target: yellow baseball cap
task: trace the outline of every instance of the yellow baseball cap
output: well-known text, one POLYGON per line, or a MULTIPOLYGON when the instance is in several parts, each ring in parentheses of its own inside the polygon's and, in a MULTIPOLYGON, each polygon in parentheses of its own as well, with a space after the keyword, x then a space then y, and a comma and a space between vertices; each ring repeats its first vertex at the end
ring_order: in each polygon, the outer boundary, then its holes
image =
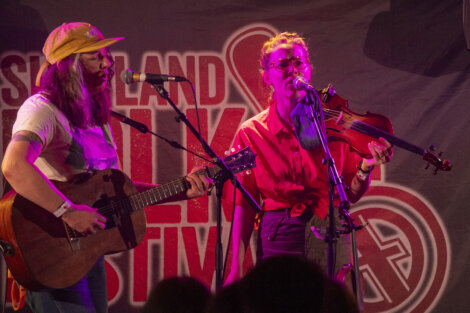
POLYGON ((52 31, 46 40, 43 50, 46 60, 40 68, 36 78, 36 86, 39 86, 41 77, 45 70, 48 66, 57 62, 72 54, 95 51, 101 49, 124 39, 124 37, 106 38, 99 32, 97 28, 88 23, 80 22, 74 22, 70 23, 64 23, 52 31))

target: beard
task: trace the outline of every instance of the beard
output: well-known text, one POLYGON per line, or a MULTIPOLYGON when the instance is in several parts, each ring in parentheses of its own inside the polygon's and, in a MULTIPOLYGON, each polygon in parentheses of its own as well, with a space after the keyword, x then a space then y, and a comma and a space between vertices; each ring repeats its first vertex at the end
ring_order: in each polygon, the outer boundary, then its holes
POLYGON ((90 111, 90 125, 101 126, 108 123, 112 106, 111 98, 110 87, 106 87, 104 90, 95 94, 91 95, 90 108, 89 113, 90 111))

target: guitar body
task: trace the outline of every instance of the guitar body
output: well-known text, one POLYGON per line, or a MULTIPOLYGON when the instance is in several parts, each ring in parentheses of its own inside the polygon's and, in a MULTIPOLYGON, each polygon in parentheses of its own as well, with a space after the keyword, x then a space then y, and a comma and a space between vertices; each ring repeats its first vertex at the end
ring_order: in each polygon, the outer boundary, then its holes
POLYGON ((131 180, 123 173, 117 170, 109 169, 100 171, 93 175, 79 177, 71 182, 54 182, 55 186, 69 198, 72 202, 86 204, 92 207, 98 208, 98 212, 107 218, 105 230, 100 231, 95 234, 84 237, 72 230, 52 214, 17 194, 12 190, 6 194, 0 202, 0 238, 13 246, 13 255, 4 255, 5 261, 16 280, 27 289, 36 290, 44 288, 63 288, 72 285, 85 276, 101 255, 132 249, 141 242, 145 234, 146 227, 145 212, 128 202, 128 210, 114 209, 109 204, 113 201, 135 194, 136 190, 131 180))
MULTIPOLYGON (((106 217, 106 228, 93 235, 83 236, 73 230, 60 219, 11 190, 0 201, 0 240, 5 241, 8 247, 4 257, 9 268, 16 280, 27 289, 34 290, 45 288, 63 288, 73 285, 86 275, 100 256, 132 249, 140 243, 145 235, 146 225, 145 213, 142 209, 147 206, 162 202, 186 191, 191 187, 186 178, 182 177, 139 193, 129 178, 119 170, 107 169, 96 173, 79 175, 69 182, 52 182, 73 203, 84 204, 96 208, 100 214, 106 217)), ((224 159, 225 164, 235 173, 256 167, 255 155, 249 147, 224 159)), ((202 169, 196 173, 213 178, 219 177, 222 171, 218 165, 202 169)))

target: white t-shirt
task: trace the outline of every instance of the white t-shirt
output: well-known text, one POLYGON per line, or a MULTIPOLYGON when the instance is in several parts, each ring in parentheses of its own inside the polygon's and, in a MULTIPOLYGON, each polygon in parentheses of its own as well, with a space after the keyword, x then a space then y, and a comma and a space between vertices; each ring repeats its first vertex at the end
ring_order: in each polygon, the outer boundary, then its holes
POLYGON ((115 144, 109 124, 99 127, 92 127, 85 129, 74 128, 62 112, 52 104, 47 98, 40 94, 35 94, 26 100, 20 108, 12 130, 13 134, 22 130, 32 131, 42 139, 42 151, 34 164, 50 179, 64 181, 70 180, 74 175, 95 170, 118 167, 118 161, 115 144))

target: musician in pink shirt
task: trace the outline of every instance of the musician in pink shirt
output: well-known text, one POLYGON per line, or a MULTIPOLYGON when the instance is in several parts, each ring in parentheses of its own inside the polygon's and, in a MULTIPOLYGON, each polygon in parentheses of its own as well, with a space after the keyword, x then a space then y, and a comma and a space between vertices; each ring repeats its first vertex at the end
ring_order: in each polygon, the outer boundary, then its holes
MULTIPOLYGON (((261 51, 261 65, 262 79, 273 91, 268 108, 242 124, 236 135, 233 146, 250 147, 257 156, 257 165, 252 174, 240 177, 241 183, 253 197, 262 205, 261 220, 259 227, 257 250, 258 260, 277 255, 288 254, 313 256, 316 262, 326 264, 326 244, 322 239, 311 238, 313 234, 308 225, 326 224, 326 217, 328 209, 328 186, 327 167, 322 164, 323 151, 320 147, 310 150, 302 148, 296 135, 291 115, 292 111, 306 95, 306 91, 295 89, 293 80, 299 77, 310 83, 312 71, 308 49, 304 40, 294 33, 280 33, 266 42, 261 51), (312 239, 317 241, 316 247, 310 247, 312 239), (306 248, 306 237, 310 238, 306 248)), ((346 144, 337 142, 328 143, 337 168, 347 185, 347 197, 352 202, 356 202, 366 191, 370 183, 370 173, 374 166, 390 161, 392 154, 391 145, 382 138, 369 144, 369 149, 373 158, 363 159, 351 152, 346 144)), ((247 245, 251 237, 256 213, 238 192, 236 196, 235 211, 233 219, 232 256, 230 272, 226 283, 237 280, 241 275, 241 267, 247 245)), ((346 249, 346 257, 349 256, 348 238, 339 240, 345 242, 338 249, 346 249)), ((228 201, 233 193, 227 190, 225 196, 228 201)))

